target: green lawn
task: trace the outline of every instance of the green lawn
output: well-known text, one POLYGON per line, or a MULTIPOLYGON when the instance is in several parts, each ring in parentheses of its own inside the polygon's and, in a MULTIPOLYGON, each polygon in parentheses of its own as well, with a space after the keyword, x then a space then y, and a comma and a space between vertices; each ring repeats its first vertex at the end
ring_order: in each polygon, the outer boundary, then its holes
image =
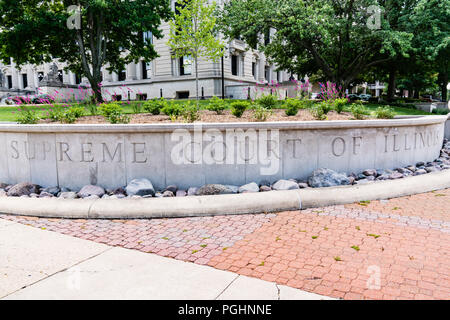
MULTIPOLYGON (((0 121, 8 121, 12 122, 16 121, 19 106, 2 106, 0 109, 0 121)), ((431 114, 423 111, 405 107, 392 107, 397 115, 429 115, 431 114)), ((27 108, 38 111, 42 117, 45 117, 47 111, 53 107, 49 105, 41 105, 37 106, 31 106, 27 108)), ((126 102, 122 102, 123 109, 125 114, 130 114, 134 113, 133 104, 142 104, 142 102, 133 102, 128 103, 126 102)), ((368 104, 364 106, 371 111, 373 111, 380 106, 379 105, 373 104, 368 104)), ((205 108, 208 103, 208 100, 200 100, 200 108, 205 108)), ((188 100, 176 100, 176 104, 184 104, 188 100)), ((86 105, 86 113, 89 114, 89 109, 86 105)), ((347 106, 343 111, 350 111, 347 106)), ((282 101, 280 101, 280 108, 282 108, 282 101)), ((231 103, 234 100, 226 100, 231 103)), ((196 102, 191 100, 194 104, 196 102)), ((140 112, 144 112, 143 110, 140 112)))

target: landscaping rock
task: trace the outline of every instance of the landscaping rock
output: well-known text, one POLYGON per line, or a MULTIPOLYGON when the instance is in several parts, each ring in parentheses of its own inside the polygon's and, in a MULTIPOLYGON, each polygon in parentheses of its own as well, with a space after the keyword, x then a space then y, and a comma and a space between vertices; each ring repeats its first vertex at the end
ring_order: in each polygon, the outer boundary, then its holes
POLYGON ((190 196, 195 196, 198 190, 198 188, 194 187, 190 187, 188 190, 187 195, 190 196))
POLYGON ((123 194, 117 194, 110 196, 110 199, 121 199, 127 197, 123 194))
POLYGON ((109 194, 114 195, 124 195, 125 197, 126 192, 124 188, 122 187, 115 189, 109 194))
POLYGON ((39 195, 39 198, 51 198, 55 196, 51 193, 47 192, 43 191, 45 192, 41 192, 39 195))
POLYGON ((240 187, 238 191, 240 192, 238 193, 252 193, 259 192, 259 185, 254 182, 247 184, 240 187))
POLYGON ((136 195, 139 196, 150 195, 155 196, 155 190, 152 184, 148 179, 143 178, 141 179, 135 179, 130 182, 126 187, 126 192, 128 196, 132 196, 136 195))
POLYGON ((0 190, 0 197, 6 197, 7 196, 7 192, 5 190, 1 189, 0 190))
POLYGON ((416 170, 414 173, 415 176, 418 175, 426 174, 428 172, 424 169, 418 169, 420 170, 416 170))
POLYGON ((276 191, 283 190, 292 190, 299 189, 298 183, 293 181, 287 180, 282 180, 284 179, 277 181, 272 187, 273 190, 278 190, 276 191))
POLYGON ((269 186, 270 188, 271 184, 269 181, 265 180, 264 180, 260 182, 259 186, 269 186))
POLYGON ((184 190, 177 190, 176 193, 176 197, 183 197, 187 196, 187 192, 184 190))
POLYGON ((350 180, 347 175, 342 173, 338 173, 330 169, 320 168, 322 169, 315 170, 311 176, 308 181, 309 185, 314 188, 323 187, 328 187, 344 185, 350 185, 350 180))
POLYGON ((366 176, 375 176, 377 175, 377 171, 374 169, 367 169, 363 171, 363 174, 366 176))
POLYGON ((101 198, 97 195, 89 195, 89 196, 82 198, 85 200, 96 200, 101 198))
POLYGON ((269 186, 263 185, 259 188, 260 192, 267 192, 272 191, 272 188, 269 186))
POLYGON ((308 188, 310 186, 306 183, 302 182, 300 183, 298 183, 299 188, 302 189, 308 188))
POLYGON ((48 187, 46 188, 45 188, 41 190, 41 194, 45 192, 45 193, 49 193, 53 195, 53 196, 57 196, 60 192, 60 188, 58 187, 48 187))
POLYGON ((389 179, 394 180, 403 178, 405 176, 401 173, 397 172, 393 172, 389 177, 389 179))
POLYGON ((426 167, 425 169, 427 173, 436 172, 436 171, 440 171, 437 167, 431 166, 430 167, 426 167))
POLYGON ((230 185, 225 185, 225 187, 227 187, 233 194, 237 194, 239 192, 239 188, 238 186, 230 185))
POLYGON ((233 190, 228 187, 224 185, 216 184, 211 184, 203 186, 197 190, 196 195, 200 196, 209 195, 229 194, 235 193, 233 191, 233 190))
POLYGON ((412 172, 414 172, 418 169, 414 166, 409 166, 405 168, 409 170, 412 172))
POLYGON ((165 190, 166 191, 170 191, 175 194, 178 189, 176 185, 172 185, 168 186, 165 190))
POLYGON ((36 185, 30 183, 24 182, 26 183, 20 183, 13 186, 7 191, 7 195, 10 196, 20 197, 24 195, 28 196, 32 193, 39 193, 39 187, 36 185))
POLYGON ((425 165, 425 163, 423 162, 418 162, 417 164, 416 162, 416 167, 420 167, 425 165))
POLYGON ((59 194, 59 198, 66 199, 76 199, 77 197, 77 193, 75 192, 62 192, 59 194))
POLYGON ((81 198, 87 198, 93 196, 97 196, 98 198, 102 197, 105 193, 105 191, 102 187, 94 185, 86 185, 88 186, 84 186, 78 193, 78 196, 81 198))
POLYGON ((4 189, 8 187, 9 185, 5 183, 0 183, 0 189, 4 189))
POLYGON ((162 197, 173 197, 175 196, 173 192, 168 190, 167 190, 163 192, 162 197))

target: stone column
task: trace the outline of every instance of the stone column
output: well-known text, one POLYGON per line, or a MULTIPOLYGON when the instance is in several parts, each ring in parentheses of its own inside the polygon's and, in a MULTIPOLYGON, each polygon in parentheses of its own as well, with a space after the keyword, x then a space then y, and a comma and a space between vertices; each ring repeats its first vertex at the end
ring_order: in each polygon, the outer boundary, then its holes
POLYGON ((113 72, 112 75, 113 82, 117 82, 118 80, 118 74, 115 72, 113 72))
POLYGON ((35 89, 36 85, 35 82, 35 73, 32 67, 28 68, 27 73, 28 87, 31 89, 35 89))
POLYGON ((136 64, 133 62, 127 65, 127 76, 126 80, 128 81, 133 80, 137 80, 136 69, 136 64))

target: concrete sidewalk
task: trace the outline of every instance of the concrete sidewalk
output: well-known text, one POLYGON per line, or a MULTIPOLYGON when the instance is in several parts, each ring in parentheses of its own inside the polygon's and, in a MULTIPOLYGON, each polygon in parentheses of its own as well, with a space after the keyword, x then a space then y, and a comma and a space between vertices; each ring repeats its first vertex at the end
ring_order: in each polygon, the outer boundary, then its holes
POLYGON ((257 300, 261 299, 274 300, 285 300, 294 299, 305 300, 330 298, 269 282, 238 275, 234 273, 127 249, 109 246, 27 226, 0 219, 0 299, 156 299, 189 299, 197 300, 228 299, 257 300))

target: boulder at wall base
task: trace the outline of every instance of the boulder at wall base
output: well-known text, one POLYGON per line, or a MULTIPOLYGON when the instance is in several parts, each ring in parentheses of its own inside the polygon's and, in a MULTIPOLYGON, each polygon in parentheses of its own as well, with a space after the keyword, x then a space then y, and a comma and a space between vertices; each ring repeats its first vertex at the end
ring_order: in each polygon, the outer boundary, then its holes
POLYGON ((297 182, 289 180, 285 180, 281 179, 283 180, 278 180, 272 187, 273 190, 278 190, 276 191, 285 190, 292 190, 299 189, 299 186, 297 182))
POLYGON ((78 193, 78 196, 81 198, 87 198, 92 196, 96 196, 100 198, 105 194, 105 190, 102 187, 93 185, 86 185, 88 186, 84 186, 78 193))
POLYGON ((131 181, 130 182, 125 189, 128 196, 133 196, 135 195, 140 196, 144 196, 148 195, 155 196, 155 190, 152 184, 148 179, 143 178, 141 179, 135 179, 131 181))
POLYGON ((197 190, 196 195, 200 196, 209 195, 229 194, 232 194, 236 192, 229 187, 224 185, 216 184, 209 184, 203 186, 197 190))
POLYGON ((39 194, 39 186, 26 182, 23 183, 20 183, 12 186, 12 187, 8 189, 7 194, 9 196, 11 196, 20 197, 25 195, 28 196, 33 193, 39 194))
POLYGON ((314 171, 311 177, 309 177, 308 182, 309 185, 314 188, 327 187, 337 186, 344 185, 350 185, 351 183, 349 177, 345 174, 336 172, 330 169, 322 168, 314 171))

